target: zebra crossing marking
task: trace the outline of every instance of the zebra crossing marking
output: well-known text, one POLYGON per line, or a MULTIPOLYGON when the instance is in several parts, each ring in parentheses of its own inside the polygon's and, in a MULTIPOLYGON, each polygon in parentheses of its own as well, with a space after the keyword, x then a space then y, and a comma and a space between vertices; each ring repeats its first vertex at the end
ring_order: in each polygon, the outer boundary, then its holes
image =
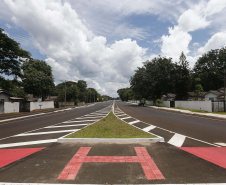
POLYGON ((55 128, 68 127, 80 126, 84 126, 89 124, 76 124, 74 125, 59 125, 53 126, 43 127, 46 128, 55 128))
POLYGON ((38 135, 53 134, 57 133, 70 132, 74 132, 80 129, 74 129, 72 130, 62 130, 56 131, 42 132, 28 133, 24 133, 16 135, 13 137, 23 136, 27 136, 38 135))
POLYGON ((145 128, 142 129, 143 131, 148 132, 151 130, 155 129, 157 127, 152 125, 150 126, 149 126, 145 128))
POLYGON ((139 120, 134 120, 136 121, 129 122, 127 123, 131 125, 137 123, 141 121, 139 120))
POLYGON ((175 135, 167 142, 170 144, 175 146, 180 147, 182 146, 185 140, 186 136, 179 134, 175 133, 177 134, 173 134, 175 135))

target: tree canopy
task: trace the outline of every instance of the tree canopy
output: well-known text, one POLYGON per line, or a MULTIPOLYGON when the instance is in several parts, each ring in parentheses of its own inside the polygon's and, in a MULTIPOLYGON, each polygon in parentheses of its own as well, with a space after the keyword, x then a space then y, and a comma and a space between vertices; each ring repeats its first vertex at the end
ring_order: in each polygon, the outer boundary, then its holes
POLYGON ((1 66, 0 70, 0 74, 20 76, 21 78, 21 62, 23 58, 30 58, 30 53, 26 51, 21 48, 19 43, 8 37, 8 36, 5 32, 4 34, 4 30, 0 28, 0 66, 1 66))
POLYGON ((212 50, 202 55, 203 56, 199 58, 194 67, 195 78, 200 78, 201 80, 201 84, 204 90, 205 91, 218 89, 222 87, 224 82, 224 71, 226 68, 226 48, 222 48, 220 49, 212 50))
POLYGON ((43 61, 31 59, 26 61, 25 61, 22 66, 23 72, 23 76, 22 78, 24 89, 27 93, 32 94, 37 97, 42 97, 43 101, 48 95, 50 95, 53 90, 54 86, 53 78, 52 74, 52 70, 50 66, 44 61, 43 61))

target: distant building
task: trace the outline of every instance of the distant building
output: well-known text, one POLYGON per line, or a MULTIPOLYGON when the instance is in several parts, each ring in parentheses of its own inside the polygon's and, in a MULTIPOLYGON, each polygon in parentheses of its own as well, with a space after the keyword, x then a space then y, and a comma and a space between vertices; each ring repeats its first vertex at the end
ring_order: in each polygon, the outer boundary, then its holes
POLYGON ((222 89, 218 89, 220 90, 215 91, 217 90, 212 90, 206 93, 205 97, 205 101, 223 101, 224 99, 224 90, 222 93, 222 89))
POLYGON ((12 94, 2 89, 0 89, 0 101, 1 103, 8 102, 20 102, 24 99, 22 98, 14 97, 12 94))
POLYGON ((174 101, 176 96, 176 94, 171 93, 167 93, 167 94, 162 96, 161 99, 163 101, 174 101))
POLYGON ((198 93, 192 92, 188 92, 188 101, 204 101, 205 99, 206 92, 203 92, 199 93, 199 95, 196 94, 198 93))

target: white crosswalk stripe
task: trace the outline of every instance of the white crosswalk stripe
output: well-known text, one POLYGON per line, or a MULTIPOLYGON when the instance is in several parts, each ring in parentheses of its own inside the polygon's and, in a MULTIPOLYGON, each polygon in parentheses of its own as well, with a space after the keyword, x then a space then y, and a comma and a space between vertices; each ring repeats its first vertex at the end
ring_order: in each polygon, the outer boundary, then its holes
POLYGON ((59 133, 70 132, 74 132, 78 130, 79 129, 75 129, 71 130, 62 130, 56 131, 42 132, 27 133, 23 133, 21 134, 15 135, 15 137, 22 136, 28 136, 37 135, 52 134, 59 133))
POLYGON ((135 120, 137 121, 128 122, 128 124, 132 125, 133 124, 140 122, 140 120, 135 120))
POLYGON ((155 129, 157 127, 152 125, 150 126, 149 126, 145 128, 142 129, 143 131, 148 132, 151 130, 155 129))
POLYGON ((170 144, 175 146, 180 147, 182 146, 185 140, 186 136, 179 134, 175 133, 177 134, 173 134, 175 135, 167 142, 170 144))
POLYGON ((46 128, 58 128, 69 127, 80 126, 84 126, 89 124, 75 124, 73 125, 59 125, 53 126, 43 127, 46 128))
POLYGON ((130 119, 132 117, 124 117, 126 118, 121 118, 122 120, 126 119, 130 119))

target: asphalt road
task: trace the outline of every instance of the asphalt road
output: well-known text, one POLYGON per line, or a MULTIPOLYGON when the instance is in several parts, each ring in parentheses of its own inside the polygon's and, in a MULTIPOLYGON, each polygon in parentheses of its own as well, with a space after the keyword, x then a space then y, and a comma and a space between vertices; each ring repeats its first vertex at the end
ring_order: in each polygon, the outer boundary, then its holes
POLYGON ((5 122, 0 124, 0 148, 8 148, 18 146, 25 146, 30 144, 52 143, 57 141, 53 139, 56 139, 69 133, 73 132, 73 130, 80 129, 85 126, 91 123, 96 119, 90 118, 78 119, 76 122, 76 119, 104 109, 104 108, 108 107, 113 103, 109 101, 110 102, 97 103, 82 107, 63 110, 50 112, 36 116, 5 122), (71 120, 75 121, 71 123, 78 123, 73 125, 69 123, 63 123, 71 120), (33 143, 30 141, 34 141, 33 143))
POLYGON ((90 113, 100 110, 110 105, 113 102, 103 102, 105 103, 100 103, 92 104, 88 106, 73 108, 67 111, 53 111, 53 112, 38 116, 21 119, 13 121, 3 122, 5 123, 0 123, 0 139, 6 137, 25 132, 47 126, 62 122, 79 117, 83 116, 90 113))
POLYGON ((226 121, 222 120, 200 117, 191 115, 172 112, 162 110, 158 110, 148 107, 141 107, 136 105, 123 102, 117 101, 116 105, 124 112, 128 115, 134 118, 157 127, 149 132, 165 137, 164 138, 167 143, 175 134, 180 134, 182 139, 184 135, 185 139, 181 146, 191 147, 202 146, 222 146, 219 144, 226 144, 226 121))
POLYGON ((103 144, 99 143, 95 144, 89 143, 84 144, 74 143, 57 143, 57 138, 82 128, 91 124, 105 116, 111 111, 111 106, 112 102, 105 102, 74 109, 70 109, 63 111, 54 111, 43 115, 5 122, 0 125, 0 185, 6 182, 17 183, 46 183, 81 184, 166 184, 175 183, 173 184, 189 183, 226 183, 226 152, 225 147, 220 147, 219 143, 226 143, 226 123, 225 121, 202 118, 153 109, 116 101, 115 110, 115 115, 120 119, 137 128, 160 136, 164 138, 166 142, 150 143, 124 144, 103 144), (209 153, 211 153, 210 160, 208 159, 209 153), (191 155, 190 151, 196 153, 191 155))

